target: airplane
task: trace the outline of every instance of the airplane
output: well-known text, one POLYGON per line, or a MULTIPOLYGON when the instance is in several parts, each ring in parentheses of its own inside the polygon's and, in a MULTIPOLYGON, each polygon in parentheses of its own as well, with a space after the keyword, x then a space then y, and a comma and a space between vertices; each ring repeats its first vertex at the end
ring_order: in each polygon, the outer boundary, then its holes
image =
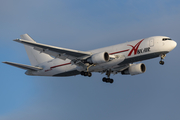
POLYGON ((24 73, 27 75, 36 76, 52 76, 59 77, 74 76, 79 75, 91 77, 93 72, 105 73, 107 77, 102 78, 102 81, 108 83, 112 83, 115 81, 109 77, 112 74, 116 74, 120 73, 123 75, 136 75, 144 73, 146 70, 145 64, 141 63, 134 63, 141 61, 159 57, 161 58, 159 62, 162 65, 164 65, 164 61, 163 61, 166 56, 166 54, 173 50, 177 45, 175 41, 168 37, 164 36, 155 36, 143 39, 133 41, 102 48, 89 51, 82 51, 69 49, 53 46, 48 45, 35 42, 28 34, 23 34, 20 39, 15 39, 14 41, 24 44, 27 53, 30 61, 31 65, 26 65, 17 63, 9 62, 2 62, 22 69, 28 70, 24 73))

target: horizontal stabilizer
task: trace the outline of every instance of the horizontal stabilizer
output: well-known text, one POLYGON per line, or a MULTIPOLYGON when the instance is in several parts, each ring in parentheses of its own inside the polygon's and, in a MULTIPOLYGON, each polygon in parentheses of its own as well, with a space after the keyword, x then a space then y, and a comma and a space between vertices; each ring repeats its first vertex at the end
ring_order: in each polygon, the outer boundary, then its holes
POLYGON ((40 67, 31 66, 22 64, 15 63, 9 62, 3 62, 3 63, 17 67, 22 69, 34 71, 42 70, 42 68, 40 67))

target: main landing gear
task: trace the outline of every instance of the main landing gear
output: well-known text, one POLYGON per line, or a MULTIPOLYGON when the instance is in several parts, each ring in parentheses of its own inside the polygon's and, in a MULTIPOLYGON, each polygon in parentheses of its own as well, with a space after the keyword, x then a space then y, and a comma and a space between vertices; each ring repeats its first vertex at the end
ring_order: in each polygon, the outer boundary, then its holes
POLYGON ((166 56, 166 54, 162 54, 161 56, 161 60, 160 60, 159 64, 164 65, 164 61, 163 60, 166 56))
POLYGON ((104 82, 109 83, 113 83, 114 81, 114 80, 110 78, 111 70, 107 70, 106 73, 106 74, 108 78, 105 78, 105 77, 101 80, 104 82))
MULTIPOLYGON (((104 77, 102 80, 104 82, 109 83, 113 83, 114 81, 114 80, 110 78, 111 71, 109 70, 107 71, 106 72, 107 78, 104 77)), ((92 73, 90 72, 85 72, 83 71, 82 70, 81 75, 91 77, 92 75, 92 73)))
POLYGON ((90 72, 86 72, 82 71, 81 74, 81 75, 91 77, 92 75, 92 73, 90 72))

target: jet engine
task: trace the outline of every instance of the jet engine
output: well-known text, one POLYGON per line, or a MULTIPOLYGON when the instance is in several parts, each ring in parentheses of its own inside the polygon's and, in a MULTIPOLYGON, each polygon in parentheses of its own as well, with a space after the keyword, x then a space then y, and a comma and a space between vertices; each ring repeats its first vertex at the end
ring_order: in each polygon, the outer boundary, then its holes
POLYGON ((99 64, 103 63, 108 62, 110 58, 108 53, 106 52, 100 52, 102 53, 97 53, 93 55, 89 58, 88 57, 87 62, 95 64, 99 64))
POLYGON ((141 63, 137 64, 133 64, 128 68, 120 73, 122 73, 122 75, 130 75, 128 74, 132 75, 135 75, 143 73, 146 71, 146 67, 145 64, 141 63))

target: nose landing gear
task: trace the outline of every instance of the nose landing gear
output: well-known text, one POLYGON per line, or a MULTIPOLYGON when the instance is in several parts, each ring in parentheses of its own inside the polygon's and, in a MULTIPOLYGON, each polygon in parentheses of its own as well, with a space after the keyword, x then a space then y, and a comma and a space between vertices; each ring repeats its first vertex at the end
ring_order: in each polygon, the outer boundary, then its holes
POLYGON ((164 65, 164 61, 163 60, 166 56, 166 54, 161 54, 161 59, 159 63, 159 64, 164 65))

